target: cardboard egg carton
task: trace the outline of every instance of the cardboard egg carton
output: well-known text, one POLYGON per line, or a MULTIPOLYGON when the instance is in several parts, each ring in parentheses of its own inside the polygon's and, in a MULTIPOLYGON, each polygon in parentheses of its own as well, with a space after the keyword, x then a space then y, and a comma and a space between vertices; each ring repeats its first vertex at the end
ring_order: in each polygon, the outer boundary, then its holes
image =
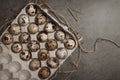
MULTIPOLYGON (((11 58, 7 57, 5 57, 6 63, 2 62, 1 61, 2 67, 1 71, 0 69, 0 74, 5 74, 5 71, 10 72, 11 75, 12 73, 12 76, 8 75, 10 76, 7 75, 9 79, 8 80, 33 80, 47 80, 49 79, 54 75, 57 70, 63 63, 72 53, 77 47, 78 44, 75 35, 68 29, 71 29, 67 26, 61 23, 51 12, 49 7, 43 4, 28 3, 23 9, 22 9, 18 15, 7 28, 2 34, 2 35, 0 38, 2 42, 1 45, 5 45, 1 47, 4 49, 2 50, 8 50, 7 55, 10 55, 11 58), (47 55, 39 55, 40 51, 42 51, 42 49, 45 49, 47 53, 47 55), (24 51, 22 50, 28 50, 28 52, 23 54, 24 51), (34 63, 33 59, 37 59, 38 61, 39 62, 35 61, 34 63), (23 40, 27 37, 28 38, 27 41, 25 41, 23 40), (28 36, 26 36, 22 34, 26 32, 26 35, 28 36), (21 35, 25 37, 20 37, 21 35), (33 64, 30 63, 32 63, 33 60, 33 64), (31 64, 32 65, 32 69, 31 66, 31 64), (44 70, 46 71, 41 71, 44 70), (29 35, 29 39, 28 37, 29 35)), ((0 56, 3 55, 4 52, 1 52, 0 56)), ((1 76, 0 75, 1 78, 0 79, 5 78, 1 76)), ((0 60, 5 60, 0 57, 1 58, 0 60)))

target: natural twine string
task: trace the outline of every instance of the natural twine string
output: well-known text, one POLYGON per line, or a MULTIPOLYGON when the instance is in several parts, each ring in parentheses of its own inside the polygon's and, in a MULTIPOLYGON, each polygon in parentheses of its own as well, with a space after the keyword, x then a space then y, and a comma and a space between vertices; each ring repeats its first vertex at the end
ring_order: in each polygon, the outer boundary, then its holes
MULTIPOLYGON (((70 56, 70 60, 72 64, 74 67, 74 69, 70 71, 61 71, 59 68, 58 70, 55 74, 54 77, 53 75, 51 79, 55 78, 57 75, 57 73, 68 74, 69 74, 66 78, 65 80, 69 80, 69 78, 73 73, 79 69, 79 66, 81 54, 80 55, 81 52, 88 53, 94 53, 96 51, 97 47, 97 43, 103 41, 109 42, 113 44, 117 47, 120 48, 120 44, 119 46, 118 43, 117 43, 112 40, 107 39, 103 38, 100 38, 96 39, 95 44, 94 42, 93 50, 89 51, 88 51, 82 47, 82 46, 81 42, 83 38, 81 37, 80 39, 78 36, 76 32, 77 31, 73 31, 75 30, 70 27, 72 29, 73 33, 76 37, 76 38, 78 41, 77 40, 78 44, 78 48, 80 48, 78 50, 79 54, 78 52, 78 57, 77 62, 74 62, 72 58, 72 56, 70 56)), ((67 21, 65 20, 63 16, 59 15, 57 14, 59 13, 57 13, 46 3, 42 0, 34 0, 36 1, 29 0, 29 3, 34 2, 35 3, 39 3, 37 2, 41 3, 40 2, 48 7, 49 7, 50 12, 52 12, 55 16, 57 20, 58 18, 58 20, 60 23, 65 25, 69 27, 69 25, 67 21)), ((6 28, 6 26, 10 23, 11 23, 12 20, 11 20, 7 22, 0 27, 0 31, 1 30, 4 28, 6 28)), ((74 10, 74 9, 69 8, 69 12, 70 12, 70 10, 70 9, 73 10, 74 10)), ((72 17, 73 15, 73 13, 70 13, 71 15, 72 17)), ((78 12, 77 10, 76 12, 78 12)))

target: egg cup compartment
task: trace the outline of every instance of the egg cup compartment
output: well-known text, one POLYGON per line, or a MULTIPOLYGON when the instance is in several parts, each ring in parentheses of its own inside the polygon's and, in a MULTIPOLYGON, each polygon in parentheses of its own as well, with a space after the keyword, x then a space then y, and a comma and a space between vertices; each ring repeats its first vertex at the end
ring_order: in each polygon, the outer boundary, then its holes
POLYGON ((10 26, 6 29, 0 38, 1 38, 4 45, 8 47, 9 51, 9 55, 12 57, 12 61, 8 64, 3 64, 3 68, 6 69, 8 69, 10 71, 8 66, 12 64, 12 62, 17 61, 19 66, 13 67, 14 70, 15 68, 16 73, 13 72, 13 78, 18 78, 21 80, 26 79, 35 78, 39 80, 43 79, 48 80, 57 70, 63 63, 71 54, 76 48, 77 46, 77 42, 76 38, 72 32, 71 31, 70 32, 68 27, 62 24, 49 13, 49 11, 48 7, 44 7, 40 4, 30 3, 24 7, 18 15, 13 21, 10 26), (20 69, 17 68, 21 67, 20 68, 20 69))

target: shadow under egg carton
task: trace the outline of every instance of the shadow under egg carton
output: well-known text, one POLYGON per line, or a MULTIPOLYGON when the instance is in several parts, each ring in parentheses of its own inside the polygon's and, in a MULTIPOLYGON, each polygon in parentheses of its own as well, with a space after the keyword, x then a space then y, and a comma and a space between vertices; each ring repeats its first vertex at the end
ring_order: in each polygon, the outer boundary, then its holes
POLYGON ((35 78, 39 80, 43 79, 47 80, 51 78, 57 70, 63 63, 71 54, 77 47, 78 45, 77 40, 75 36, 69 29, 69 27, 61 23, 52 15, 51 14, 51 10, 50 12, 49 7, 42 4, 29 3, 29 4, 24 7, 18 15, 9 26, 3 33, 1 37, 1 39, 2 43, 7 47, 3 47, 4 50, 8 49, 9 50, 8 53, 11 57, 13 59, 8 63, 2 63, 3 67, 3 70, 7 69, 8 70, 11 72, 12 72, 13 78, 18 78, 21 80, 26 79, 35 78))

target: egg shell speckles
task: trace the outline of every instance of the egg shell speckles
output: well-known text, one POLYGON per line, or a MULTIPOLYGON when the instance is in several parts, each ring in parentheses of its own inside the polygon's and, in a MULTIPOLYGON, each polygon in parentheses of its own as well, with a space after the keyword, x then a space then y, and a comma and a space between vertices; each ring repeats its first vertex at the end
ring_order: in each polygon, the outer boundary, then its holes
POLYGON ((9 28, 8 30, 10 34, 14 35, 18 35, 21 31, 21 27, 17 24, 12 24, 9 28))
POLYGON ((33 71, 37 70, 38 69, 41 67, 41 63, 39 59, 35 58, 31 60, 29 64, 29 69, 33 71))
POLYGON ((49 77, 51 73, 50 69, 47 67, 43 67, 39 70, 38 75, 40 78, 41 79, 45 79, 49 77))
POLYGON ((24 26, 26 26, 30 21, 28 15, 24 14, 22 14, 18 17, 18 21, 19 25, 24 26))
POLYGON ((31 16, 35 16, 37 13, 37 6, 33 4, 31 4, 27 6, 26 9, 26 13, 31 16))
POLYGON ((7 45, 11 44, 13 41, 13 36, 11 34, 7 33, 5 33, 2 37, 2 42, 7 45))

